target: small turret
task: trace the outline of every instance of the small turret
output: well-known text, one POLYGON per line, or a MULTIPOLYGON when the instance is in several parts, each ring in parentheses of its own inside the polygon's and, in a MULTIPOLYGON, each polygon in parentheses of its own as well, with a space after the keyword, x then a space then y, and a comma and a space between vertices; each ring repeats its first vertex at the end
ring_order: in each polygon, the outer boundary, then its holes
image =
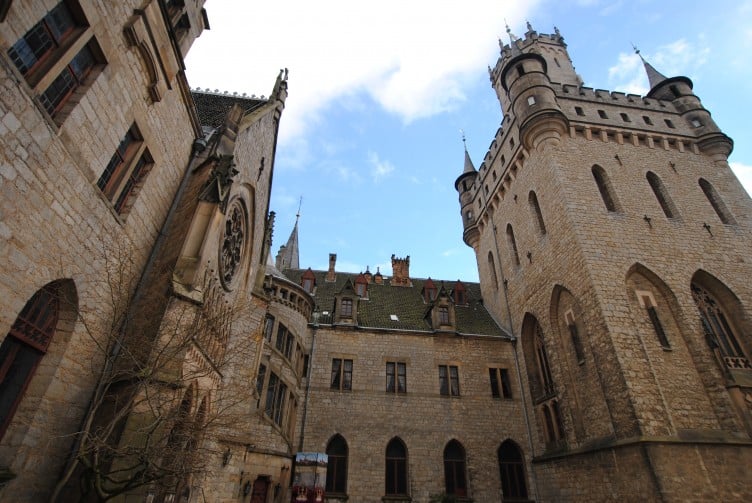
POLYGON ((640 53, 639 49, 635 48, 635 52, 642 60, 651 88, 646 97, 673 102, 677 109, 689 123, 689 125, 699 138, 698 144, 703 151, 716 156, 718 160, 726 161, 733 148, 733 140, 723 133, 712 118, 710 112, 704 108, 699 98, 693 93, 693 82, 686 76, 677 76, 668 78, 654 68, 640 53))
POLYGON ((474 166, 467 150, 465 137, 463 133, 464 157, 464 164, 463 173, 455 180, 455 189, 458 191, 463 225, 463 239, 468 246, 475 247, 478 241, 479 235, 476 224, 476 217, 473 211, 474 186, 478 173, 474 166))

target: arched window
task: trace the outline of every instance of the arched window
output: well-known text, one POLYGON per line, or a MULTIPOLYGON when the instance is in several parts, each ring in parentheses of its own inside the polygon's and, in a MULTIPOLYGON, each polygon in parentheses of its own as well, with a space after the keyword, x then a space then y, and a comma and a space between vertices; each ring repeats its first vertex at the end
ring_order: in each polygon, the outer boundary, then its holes
POLYGON ((519 266, 520 264, 519 256, 518 252, 515 238, 512 226, 509 223, 506 228, 506 234, 509 247, 511 252, 512 252, 515 264, 519 266))
POLYGON ((444 450, 445 491, 448 494, 462 497, 467 496, 466 471, 465 451, 461 444, 456 440, 452 440, 446 446, 444 450))
POLYGON ((594 165, 592 169, 592 173, 603 202, 609 212, 617 212, 618 210, 617 200, 609 179, 604 169, 598 165, 594 165))
POLYGON ((543 387, 543 392, 544 396, 550 395, 554 393, 554 388, 553 379, 549 365, 549 361, 544 341, 542 330, 538 323, 536 327, 535 338, 536 354, 537 358, 539 377, 541 383, 543 387))
POLYGON ((546 230, 545 223, 543 217, 539 204, 538 199, 534 191, 530 191, 529 194, 528 200, 530 208, 533 213, 534 219, 537 225, 538 230, 541 235, 546 235, 546 230))
POLYGON ((327 493, 340 494, 346 494, 348 454, 348 447, 346 441, 341 435, 337 434, 329 441, 326 450, 328 457, 326 486, 325 488, 327 493))
POLYGON ((0 347, 0 439, 5 432, 42 358, 45 354, 54 335, 58 321, 60 307, 59 286, 56 282, 49 284, 37 291, 24 307, 16 319, 0 347))
POLYGON ((678 212, 660 178, 654 172, 647 172, 646 177, 654 193, 654 194, 667 218, 674 218, 678 216, 678 212))
POLYGON ((390 496, 404 496, 408 494, 407 487, 407 451, 403 442, 398 438, 394 438, 388 444, 386 450, 385 495, 390 496))
POLYGON ((524 464, 522 454, 518 446, 509 439, 502 443, 497 452, 501 483, 502 487, 502 497, 504 502, 512 501, 527 500, 528 497, 525 477, 524 464))
POLYGON ((488 253, 488 264, 492 279, 493 283, 494 289, 498 289, 499 284, 493 256, 491 250, 488 253))
POLYGON ((726 365, 732 369, 752 369, 751 365, 730 322, 728 317, 715 297, 699 285, 692 281, 691 288, 693 298, 699 310, 702 324, 706 338, 711 347, 716 348, 720 351, 726 365))
POLYGON ((703 192, 715 211, 722 223, 732 225, 736 223, 734 218, 715 189, 707 180, 700 178, 699 180, 699 184, 703 192))

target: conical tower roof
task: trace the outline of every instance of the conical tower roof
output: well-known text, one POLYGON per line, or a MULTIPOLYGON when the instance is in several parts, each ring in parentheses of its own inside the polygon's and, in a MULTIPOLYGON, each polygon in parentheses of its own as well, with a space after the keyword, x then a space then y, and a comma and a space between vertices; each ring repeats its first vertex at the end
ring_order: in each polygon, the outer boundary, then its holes
POLYGON ((285 245, 281 246, 276 258, 276 266, 279 270, 283 271, 287 269, 300 269, 299 260, 298 224, 300 215, 300 207, 299 207, 294 226, 288 239, 285 245))

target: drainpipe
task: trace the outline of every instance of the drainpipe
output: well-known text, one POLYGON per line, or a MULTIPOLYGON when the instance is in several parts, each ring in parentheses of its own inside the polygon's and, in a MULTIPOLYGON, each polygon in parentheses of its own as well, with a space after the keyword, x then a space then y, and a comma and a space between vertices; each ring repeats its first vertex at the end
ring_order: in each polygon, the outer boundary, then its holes
POLYGON ((312 313, 312 328, 313 332, 312 336, 311 351, 309 357, 308 371, 306 378, 306 387, 301 428, 301 432, 298 451, 303 451, 307 414, 307 410, 309 398, 311 377, 313 365, 316 333, 319 326, 318 322, 320 314, 317 310, 312 313))
POLYGON ((512 337, 512 344, 516 371, 521 394, 524 415, 527 432, 528 444, 531 457, 530 467, 531 467, 530 473, 532 481, 532 500, 538 500, 538 483, 536 473, 531 461, 534 456, 534 447, 532 439, 532 430, 528 410, 519 361, 519 357, 517 345, 518 339, 514 333, 514 327, 508 294, 508 282, 504 275, 503 268, 498 245, 498 238, 497 227, 491 215, 491 220, 494 236, 494 242, 498 264, 503 286, 505 303, 509 321, 509 332, 512 337))

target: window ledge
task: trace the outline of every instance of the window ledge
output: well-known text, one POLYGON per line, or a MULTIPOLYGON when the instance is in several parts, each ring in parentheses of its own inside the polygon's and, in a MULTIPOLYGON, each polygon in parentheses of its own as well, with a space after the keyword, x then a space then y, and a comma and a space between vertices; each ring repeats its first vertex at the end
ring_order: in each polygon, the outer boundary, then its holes
POLYGON ((412 498, 408 495, 384 495, 386 496, 382 496, 381 500, 385 502, 400 501, 412 501, 412 498))

